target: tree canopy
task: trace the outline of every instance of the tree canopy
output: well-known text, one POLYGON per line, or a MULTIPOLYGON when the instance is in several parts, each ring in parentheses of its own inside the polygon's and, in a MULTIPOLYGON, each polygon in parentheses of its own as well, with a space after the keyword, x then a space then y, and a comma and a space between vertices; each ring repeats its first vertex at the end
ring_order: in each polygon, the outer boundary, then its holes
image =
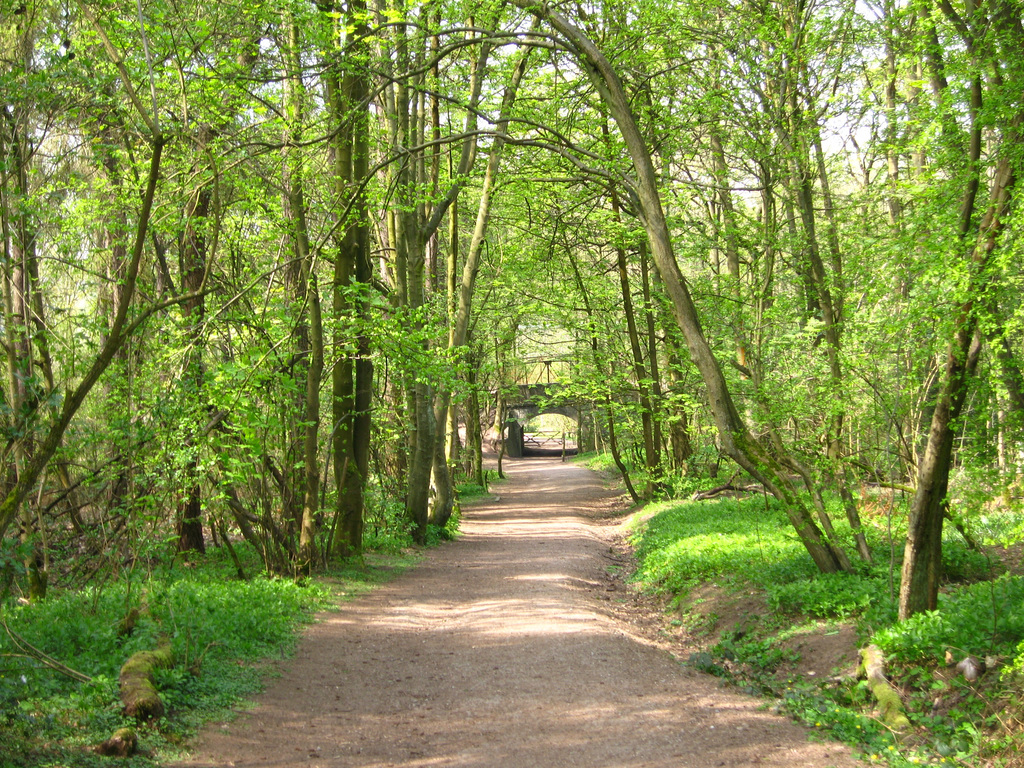
POLYGON ((909 493, 899 608, 904 618, 937 606, 945 519, 961 524, 973 498, 1011 494, 1020 473, 1022 413, 1019 213, 1015 202, 1023 148, 1024 34, 1020 2, 649 2, 558 5, 536 2, 101 3, 2 0, 0 167, 4 352, 0 520, 7 589, 17 580, 36 599, 44 598, 58 552, 117 550, 135 558, 168 545, 187 552, 242 538, 261 552, 268 572, 301 574, 339 558, 359 558, 375 530, 404 524, 417 542, 449 523, 463 478, 485 484, 481 453, 502 446, 507 404, 558 360, 559 397, 587 404, 580 441, 610 451, 636 502, 706 486, 726 464, 778 499, 808 555, 822 572, 848 572, 875 556, 863 533, 862 509, 878 487, 909 493))

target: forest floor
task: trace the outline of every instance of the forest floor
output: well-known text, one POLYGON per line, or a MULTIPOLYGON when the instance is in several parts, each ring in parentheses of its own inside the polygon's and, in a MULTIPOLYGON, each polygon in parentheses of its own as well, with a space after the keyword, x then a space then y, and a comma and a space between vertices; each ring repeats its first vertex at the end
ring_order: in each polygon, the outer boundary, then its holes
POLYGON ((420 768, 431 766, 495 767, 680 768, 723 766, 851 767, 860 765, 842 745, 809 740, 810 731, 760 708, 761 702, 722 687, 718 680, 679 664, 658 639, 664 618, 655 606, 636 599, 621 578, 627 562, 617 523, 622 519, 624 500, 592 471, 548 457, 505 461, 508 482, 494 487, 494 497, 463 509, 462 536, 425 554, 423 562, 391 582, 325 615, 307 630, 294 657, 284 661, 253 709, 228 722, 211 724, 197 740, 195 754, 181 766, 420 768))

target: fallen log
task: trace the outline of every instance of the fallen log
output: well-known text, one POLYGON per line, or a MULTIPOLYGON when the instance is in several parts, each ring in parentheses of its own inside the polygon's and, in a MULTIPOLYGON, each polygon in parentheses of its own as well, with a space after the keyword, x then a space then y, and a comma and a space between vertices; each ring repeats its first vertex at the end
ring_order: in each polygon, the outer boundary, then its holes
POLYGON ((119 679, 119 687, 124 713, 140 722, 144 722, 161 718, 166 710, 156 688, 154 674, 156 670, 173 666, 173 654, 169 638, 160 639, 157 649, 137 652, 130 657, 121 668, 119 679))
POLYGON ((693 501, 697 501, 710 499, 727 492, 750 493, 761 493, 764 489, 759 485, 737 485, 733 483, 739 473, 735 473, 727 482, 714 488, 704 491, 695 492, 690 499, 693 501))
POLYGON ((885 674, 884 659, 881 649, 875 645, 870 645, 860 651, 861 663, 858 672, 863 673, 877 702, 881 721, 885 725, 895 730, 903 730, 911 725, 905 714, 903 704, 899 693, 889 682, 885 674))

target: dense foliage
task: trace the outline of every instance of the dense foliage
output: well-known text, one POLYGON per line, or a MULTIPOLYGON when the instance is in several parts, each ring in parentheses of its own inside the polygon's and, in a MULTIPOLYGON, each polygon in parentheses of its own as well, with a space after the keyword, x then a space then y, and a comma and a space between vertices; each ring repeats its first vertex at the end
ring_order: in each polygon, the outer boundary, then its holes
MULTIPOLYGON (((725 481, 759 489, 760 512, 670 551, 650 567, 675 584, 761 556, 766 535, 782 533, 787 574, 822 571, 838 611, 860 611, 874 562, 901 563, 885 584, 900 620, 939 609, 944 570, 974 567, 947 547, 950 520, 961 528, 1019 497, 1024 409, 1018 184, 1024 162, 1024 34, 1020 1, 798 0, 552 4, 531 0, 223 3, 0 0, 0 273, 5 370, 0 386, 0 611, 125 579, 125 562, 165 566, 169 557, 223 547, 237 574, 252 575, 240 552, 258 552, 262 573, 300 578, 340 562, 359 562, 367 548, 425 542, 450 530, 463 481, 484 487, 483 451, 503 451, 508 415, 528 385, 552 381, 548 405, 571 403, 580 410, 578 443, 608 452, 636 502, 672 497, 725 481), (889 506, 884 543, 868 518, 882 488, 908 494, 908 506, 889 506)), ((794 599, 782 585, 773 598, 781 608, 794 599)))
MULTIPOLYGON (((1000 554, 1012 565, 1020 536, 1003 532, 1020 526, 1021 512, 1002 512, 971 524, 973 534, 988 541, 987 554, 970 549, 955 532, 945 543, 946 580, 938 608, 897 623, 895 580, 900 568, 898 560, 864 568, 856 575, 816 574, 798 554, 781 515, 760 497, 660 503, 634 519, 633 536, 638 558, 637 580, 645 589, 668 594, 690 643, 707 649, 691 654, 689 664, 727 678, 748 689, 777 698, 779 708, 839 739, 855 745, 866 758, 894 764, 1002 764, 1018 752, 1024 732, 1019 690, 1024 660, 1024 573, 1006 572, 1000 554), (800 656, 791 640, 810 635, 838 634, 840 625, 855 626, 860 646, 877 645, 886 658, 888 674, 904 698, 911 727, 902 731, 889 728, 876 714, 877 705, 866 683, 848 668, 819 669, 815 678, 793 673, 800 656), (692 600, 698 587, 712 581, 725 591, 724 605, 735 595, 757 600, 766 610, 737 617, 716 614, 717 604, 703 605, 692 600), (966 659, 978 664, 975 676, 962 665, 966 659)), ((868 517, 869 541, 879 555, 904 534, 884 515, 868 517)), ((903 501, 893 517, 903 518, 903 501)))

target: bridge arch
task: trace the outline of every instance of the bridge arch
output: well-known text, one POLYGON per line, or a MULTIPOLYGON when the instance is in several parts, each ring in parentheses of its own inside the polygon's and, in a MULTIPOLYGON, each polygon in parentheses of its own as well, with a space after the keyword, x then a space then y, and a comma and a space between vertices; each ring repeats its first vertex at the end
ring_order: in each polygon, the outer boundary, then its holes
POLYGON ((560 450, 563 445, 559 442, 552 442, 549 438, 544 441, 529 437, 524 429, 531 420, 547 414, 557 414, 572 420, 576 425, 575 432, 571 440, 563 442, 566 450, 576 453, 582 442, 585 421, 578 403, 559 401, 558 392, 561 387, 557 384, 520 385, 518 396, 514 401, 507 404, 507 416, 504 428, 504 434, 506 453, 513 458, 518 458, 533 452, 552 452, 560 450))

